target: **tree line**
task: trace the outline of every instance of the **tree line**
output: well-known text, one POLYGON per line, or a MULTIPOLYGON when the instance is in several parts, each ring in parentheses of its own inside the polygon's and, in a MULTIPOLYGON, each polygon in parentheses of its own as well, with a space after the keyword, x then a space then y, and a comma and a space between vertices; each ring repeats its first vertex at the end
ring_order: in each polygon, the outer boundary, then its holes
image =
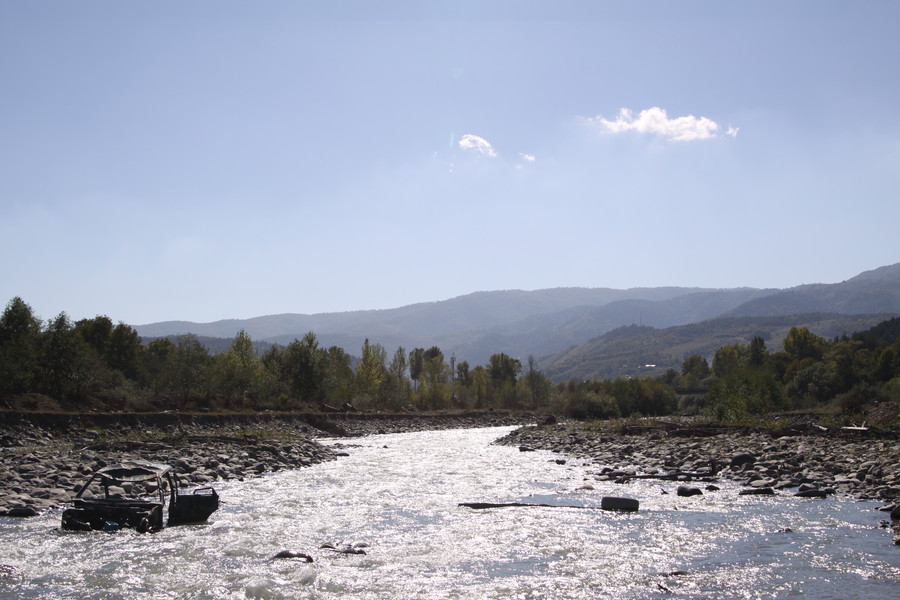
POLYGON ((719 348, 711 359, 696 354, 685 358, 680 371, 673 369, 658 377, 551 383, 530 355, 524 363, 503 353, 492 354, 486 364, 476 366, 447 355, 438 347, 406 349, 400 346, 390 356, 382 345, 365 340, 356 358, 338 346, 322 347, 314 333, 259 351, 245 330, 237 334, 226 351, 212 354, 191 334, 143 342, 132 327, 104 316, 72 322, 64 312, 44 324, 19 296, 9 301, 0 319, 0 396, 7 398, 32 393, 48 395, 72 410, 97 407, 109 410, 384 410, 500 409, 549 411, 577 418, 607 418, 625 416, 705 413, 724 421, 781 410, 812 408, 835 402, 847 413, 875 403, 900 399, 900 319, 889 320, 868 331, 827 341, 804 328, 792 328, 781 351, 770 352, 762 338, 719 348))

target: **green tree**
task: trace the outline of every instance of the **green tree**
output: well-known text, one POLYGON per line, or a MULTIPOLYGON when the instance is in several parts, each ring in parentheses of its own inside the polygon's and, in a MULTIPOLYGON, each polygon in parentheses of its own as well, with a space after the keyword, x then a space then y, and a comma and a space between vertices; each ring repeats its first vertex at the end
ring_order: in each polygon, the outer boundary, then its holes
POLYGON ((324 375, 325 397, 328 403, 338 406, 353 399, 355 392, 355 374, 352 367, 352 357, 342 348, 335 346, 331 346, 324 352, 324 375))
POLYGON ((39 370, 38 365, 40 351, 41 321, 35 317, 30 306, 17 296, 10 300, 0 318, 0 395, 22 393, 34 390, 39 370))
POLYGON ((468 387, 471 385, 470 366, 467 361, 462 361, 456 365, 456 378, 459 385, 463 387, 468 387))
POLYGON ((405 375, 408 367, 406 350, 400 345, 396 350, 389 365, 389 369, 393 400, 395 408, 399 408, 406 401, 409 385, 405 375))
POLYGON ((522 368, 519 360, 510 357, 504 353, 498 353, 490 356, 488 365, 486 367, 490 382, 489 393, 494 403, 505 408, 516 408, 518 403, 516 391, 517 377, 522 368))
POLYGON ((245 330, 241 330, 235 337, 229 349, 225 352, 215 357, 216 369, 216 386, 218 390, 232 407, 244 407, 253 400, 255 390, 258 386, 262 368, 254 348, 252 340, 245 330))
POLYGON ((800 361, 806 358, 811 358, 815 360, 820 360, 824 354, 825 348, 825 342, 821 337, 811 333, 806 327, 792 327, 789 332, 784 341, 784 351, 794 360, 800 361))
POLYGON ((764 339, 760 336, 756 336, 750 341, 748 359, 750 367, 759 367, 764 365, 768 358, 768 353, 764 339))
POLYGON ((168 338, 158 338, 149 343, 143 353, 143 362, 146 380, 152 389, 154 397, 158 399, 160 394, 171 389, 174 370, 172 364, 177 346, 168 338))
POLYGON ((479 409, 485 408, 488 400, 488 381, 489 379, 487 371, 484 366, 478 365, 472 369, 470 377, 471 381, 471 392, 475 400, 475 407, 479 409))
POLYGON ((714 383, 708 391, 706 405, 716 418, 723 421, 741 420, 749 418, 756 418, 772 411, 786 408, 786 403, 784 390, 771 371, 748 368, 739 368, 714 383))
POLYGON ((425 359, 424 356, 425 351, 421 348, 414 348, 409 355, 409 370, 410 378, 414 384, 414 388, 417 389, 420 376, 424 368, 425 359))
POLYGON ((315 333, 311 331, 305 334, 301 340, 294 340, 286 348, 281 359, 282 372, 288 383, 292 396, 304 402, 317 403, 324 402, 326 398, 325 371, 325 357, 319 348, 319 344, 315 333))
POLYGON ((698 381, 702 380, 710 376, 710 368, 706 358, 698 354, 693 354, 684 359, 681 370, 681 376, 692 376, 698 381))
POLYGON ((550 382, 537 367, 537 361, 533 355, 529 355, 527 361, 527 372, 524 379, 530 398, 529 407, 533 409, 541 406, 545 406, 549 401, 551 386, 550 382))
POLYGON ((739 345, 730 345, 719 348, 715 353, 712 366, 712 370, 716 377, 724 377, 738 369, 742 365, 743 347, 739 345))
POLYGON ((43 389, 50 395, 59 399, 83 399, 97 391, 97 374, 100 367, 100 361, 95 351, 86 344, 80 334, 75 330, 66 313, 62 312, 48 324, 47 330, 43 333, 41 358, 43 389))
POLYGON ((142 346, 141 339, 136 330, 120 321, 112 331, 110 336, 106 361, 109 367, 120 372, 131 380, 139 381, 143 377, 142 346))
POLYGON ((439 409, 447 407, 450 403, 452 394, 448 384, 452 375, 451 371, 439 349, 435 346, 424 352, 424 367, 420 379, 420 387, 419 391, 420 407, 431 409, 439 409))
POLYGON ((358 392, 367 399, 377 401, 386 375, 385 370, 386 350, 379 344, 370 344, 367 337, 363 344, 361 358, 356 370, 358 392))
POLYGON ((180 393, 182 402, 185 404, 208 392, 208 367, 211 359, 207 350, 199 341, 198 337, 193 334, 185 334, 177 336, 171 362, 171 379, 174 389, 180 393))

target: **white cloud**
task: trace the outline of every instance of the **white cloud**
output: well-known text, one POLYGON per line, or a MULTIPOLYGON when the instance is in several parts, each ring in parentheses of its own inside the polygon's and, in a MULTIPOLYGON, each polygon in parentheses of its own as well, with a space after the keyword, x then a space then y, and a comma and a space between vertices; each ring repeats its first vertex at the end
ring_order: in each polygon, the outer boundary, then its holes
POLYGON ((464 134, 458 143, 458 146, 463 149, 479 153, 492 158, 497 156, 496 152, 488 141, 479 136, 471 134, 464 134))
POLYGON ((536 158, 535 155, 524 153, 519 153, 519 157, 523 160, 527 162, 535 162, 536 158))
MULTIPOLYGON (((714 138, 719 127, 717 123, 706 117, 695 117, 691 115, 670 119, 664 109, 657 107, 653 107, 640 111, 636 118, 630 109, 622 108, 615 120, 609 120, 599 116, 587 119, 589 123, 598 124, 606 131, 613 133, 619 133, 632 130, 640 133, 655 134, 671 140, 686 141, 714 138)), ((738 129, 730 128, 727 134, 735 135, 738 129)))
POLYGON ((736 127, 731 127, 731 126, 726 130, 726 134, 732 137, 733 139, 738 133, 740 128, 736 127))

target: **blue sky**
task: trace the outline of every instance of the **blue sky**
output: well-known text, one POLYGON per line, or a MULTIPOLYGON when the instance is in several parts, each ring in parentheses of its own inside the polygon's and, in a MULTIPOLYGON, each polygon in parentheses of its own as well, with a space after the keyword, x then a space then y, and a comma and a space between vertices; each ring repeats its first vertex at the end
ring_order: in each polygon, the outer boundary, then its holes
POLYGON ((65 310, 74 320, 102 314, 133 324, 176 319, 207 321, 286 312, 311 313, 395 307, 483 290, 637 286, 778 287, 842 281, 863 271, 900 261, 900 3, 892 1, 612 2, 17 2, 6 0, 0 11, 0 303, 20 295, 46 320, 65 310))

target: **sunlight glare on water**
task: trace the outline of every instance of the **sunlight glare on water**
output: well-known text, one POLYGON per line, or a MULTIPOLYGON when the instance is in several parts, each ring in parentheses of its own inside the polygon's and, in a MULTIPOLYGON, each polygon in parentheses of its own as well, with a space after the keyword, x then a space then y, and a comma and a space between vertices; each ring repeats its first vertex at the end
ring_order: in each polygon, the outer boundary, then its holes
POLYGON ((574 459, 559 465, 554 454, 490 445, 509 429, 498 428, 385 435, 325 442, 346 444, 350 456, 304 469, 216 484, 224 503, 208 524, 168 528, 156 534, 58 532, 59 511, 28 520, 0 519, 0 563, 15 566, 19 575, 0 581, 0 598, 202 598, 427 599, 650 598, 664 593, 675 598, 896 598, 900 589, 900 549, 893 546, 872 505, 843 499, 811 500, 738 496, 735 484, 720 483, 721 490, 689 498, 676 497, 671 482, 638 481, 624 485, 595 480, 596 467, 574 459), (461 502, 522 502, 597 507, 603 496, 628 496, 641 500, 641 511, 628 514, 586 508, 534 507, 475 510, 457 506, 461 502), (312 554, 314 563, 271 558, 282 549, 312 554), (362 543, 365 554, 342 554, 320 547, 362 543))

